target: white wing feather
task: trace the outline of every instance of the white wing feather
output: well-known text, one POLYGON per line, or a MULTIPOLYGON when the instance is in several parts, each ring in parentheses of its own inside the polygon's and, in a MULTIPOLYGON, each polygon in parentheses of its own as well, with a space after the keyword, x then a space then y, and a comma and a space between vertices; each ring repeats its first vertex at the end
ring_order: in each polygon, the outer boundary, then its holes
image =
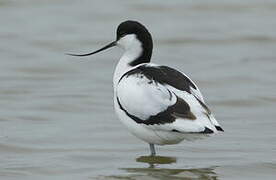
POLYGON ((133 76, 124 77, 120 82, 117 87, 117 96, 122 106, 131 114, 141 119, 146 119, 161 112, 165 110, 176 102, 176 97, 171 94, 166 87, 158 83, 154 83, 154 82, 141 75, 131 75, 133 76))
POLYGON ((145 120, 151 116, 153 116, 165 110, 176 103, 176 96, 180 97, 189 104, 192 113, 196 116, 196 120, 185 119, 181 118, 177 118, 173 123, 161 124, 150 125, 146 125, 146 127, 157 130, 161 130, 168 131, 176 130, 184 133, 195 132, 202 132, 206 127, 216 132, 216 129, 210 119, 206 116, 204 108, 200 104, 196 98, 196 97, 204 102, 201 94, 199 90, 193 90, 191 94, 187 92, 178 90, 171 86, 167 85, 163 85, 159 83, 153 81, 140 74, 134 74, 136 75, 125 76, 119 83, 117 87, 117 96, 123 108, 129 113, 143 120, 145 120))

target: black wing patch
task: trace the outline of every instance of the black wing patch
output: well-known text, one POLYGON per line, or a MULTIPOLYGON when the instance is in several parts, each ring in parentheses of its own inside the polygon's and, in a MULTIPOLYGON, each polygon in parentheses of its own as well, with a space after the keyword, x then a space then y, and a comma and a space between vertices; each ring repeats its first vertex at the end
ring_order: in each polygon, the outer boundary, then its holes
POLYGON ((191 87, 195 89, 197 89, 195 85, 190 79, 180 72, 172 68, 165 66, 153 66, 141 65, 143 66, 138 66, 138 67, 125 73, 121 78, 120 81, 123 77, 132 75, 137 74, 137 75, 142 74, 148 78, 150 80, 152 80, 161 84, 167 84, 177 89, 185 91, 191 93, 190 89, 191 87))
POLYGON ((220 126, 219 126, 215 126, 215 128, 219 131, 225 132, 224 131, 220 126))
POLYGON ((152 125, 159 124, 163 124, 170 123, 174 122, 176 118, 183 118, 187 119, 194 120, 196 119, 195 115, 190 111, 190 106, 182 99, 176 96, 177 98, 177 100, 175 104, 171 106, 170 106, 165 110, 161 112, 146 119, 141 119, 129 113, 121 104, 118 97, 117 96, 117 101, 121 110, 123 110, 126 114, 128 116, 136 122, 136 123, 141 124, 152 125))

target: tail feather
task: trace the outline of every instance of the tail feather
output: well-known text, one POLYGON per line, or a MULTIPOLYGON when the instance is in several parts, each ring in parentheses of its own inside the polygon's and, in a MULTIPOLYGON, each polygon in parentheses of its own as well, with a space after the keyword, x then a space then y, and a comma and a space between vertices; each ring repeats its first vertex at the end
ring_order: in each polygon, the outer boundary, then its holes
POLYGON ((224 131, 221 127, 222 126, 215 126, 215 128, 219 131, 225 132, 224 131))

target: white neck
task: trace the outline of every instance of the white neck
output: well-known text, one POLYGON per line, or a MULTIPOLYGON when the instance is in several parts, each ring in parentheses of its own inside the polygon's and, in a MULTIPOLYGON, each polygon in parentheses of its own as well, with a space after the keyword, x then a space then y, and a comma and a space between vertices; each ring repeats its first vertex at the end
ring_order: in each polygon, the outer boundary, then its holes
POLYGON ((125 52, 124 53, 120 59, 116 67, 114 74, 113 81, 113 83, 114 91, 117 86, 118 82, 123 74, 133 68, 133 66, 130 66, 129 63, 133 61, 139 57, 141 55, 142 51, 142 45, 140 41, 136 38, 136 35, 132 34, 128 35, 126 35, 126 36, 122 38, 117 42, 118 46, 123 48, 125 52))

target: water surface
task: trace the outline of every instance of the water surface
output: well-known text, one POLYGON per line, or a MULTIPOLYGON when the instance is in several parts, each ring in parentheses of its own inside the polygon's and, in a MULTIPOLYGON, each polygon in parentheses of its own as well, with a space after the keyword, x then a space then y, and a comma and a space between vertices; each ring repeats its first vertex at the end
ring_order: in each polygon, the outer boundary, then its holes
POLYGON ((276 99, 276 50, 276 5, 275 1, 197 1, 172 1, 164 2, 155 0, 129 1, 124 0, 104 1, 84 1, 61 0, 57 1, 37 0, 6 1, 0 0, 0 55, 0 179, 176 179, 274 179, 276 175, 275 111, 276 99), (135 19, 144 23, 151 30, 154 40, 153 62, 172 66, 186 73, 198 84, 210 107, 225 130, 225 134, 194 142, 184 142, 178 145, 157 147, 158 158, 153 159, 147 156, 149 152, 148 145, 135 138, 120 124, 113 111, 112 77, 113 71, 122 51, 115 48, 93 57, 82 59, 65 56, 65 52, 88 52, 114 40, 116 26, 125 19, 135 19))

